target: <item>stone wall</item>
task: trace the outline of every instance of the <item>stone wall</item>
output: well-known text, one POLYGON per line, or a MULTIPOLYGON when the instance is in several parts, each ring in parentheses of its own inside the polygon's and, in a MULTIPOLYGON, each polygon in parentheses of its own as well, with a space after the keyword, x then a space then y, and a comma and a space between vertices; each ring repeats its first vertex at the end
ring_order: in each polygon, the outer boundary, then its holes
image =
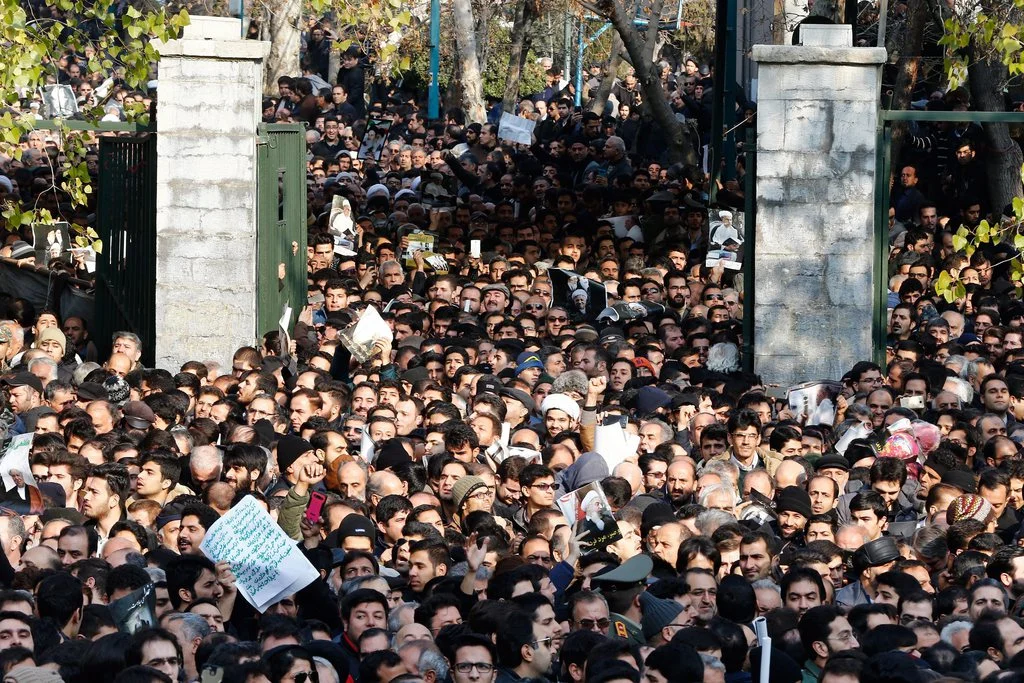
POLYGON ((872 357, 872 330, 873 210, 877 108, 884 49, 758 45, 753 48, 753 59, 758 62, 756 272, 755 295, 755 369, 765 381, 785 385, 809 379, 839 378, 857 361, 872 357))
POLYGON ((256 307, 256 130, 261 118, 262 65, 270 44, 254 41, 186 38, 158 45, 161 56, 159 66, 157 132, 158 167, 157 208, 156 366, 174 371, 187 359, 212 359, 228 366, 237 347, 254 344, 256 307))

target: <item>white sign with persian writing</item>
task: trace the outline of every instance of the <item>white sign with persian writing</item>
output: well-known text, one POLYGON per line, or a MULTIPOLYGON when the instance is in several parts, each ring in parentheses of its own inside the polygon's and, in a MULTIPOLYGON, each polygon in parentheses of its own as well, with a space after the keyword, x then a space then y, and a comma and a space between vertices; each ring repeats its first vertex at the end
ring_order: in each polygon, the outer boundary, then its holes
POLYGON ((499 124, 498 138, 515 143, 527 145, 532 145, 532 136, 536 123, 535 121, 521 117, 506 112, 502 114, 499 124))
POLYGON ((200 546, 200 550, 215 562, 228 561, 236 578, 236 584, 240 594, 262 613, 270 606, 307 586, 320 575, 301 552, 294 541, 282 530, 254 497, 248 496, 211 526, 200 546))

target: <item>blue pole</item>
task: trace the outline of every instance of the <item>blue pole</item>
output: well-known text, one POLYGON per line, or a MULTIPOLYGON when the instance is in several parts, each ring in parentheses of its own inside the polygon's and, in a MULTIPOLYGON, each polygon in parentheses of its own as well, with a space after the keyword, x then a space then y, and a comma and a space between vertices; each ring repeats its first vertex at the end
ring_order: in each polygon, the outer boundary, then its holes
POLYGON ((440 119, 439 104, 439 73, 440 51, 440 0, 431 0, 430 15, 430 80, 428 94, 428 119, 435 120, 440 119))
POLYGON ((575 69, 575 106, 581 106, 582 102, 583 66, 583 60, 586 38, 584 34, 586 28, 581 15, 578 25, 579 29, 578 33, 576 62, 575 69))

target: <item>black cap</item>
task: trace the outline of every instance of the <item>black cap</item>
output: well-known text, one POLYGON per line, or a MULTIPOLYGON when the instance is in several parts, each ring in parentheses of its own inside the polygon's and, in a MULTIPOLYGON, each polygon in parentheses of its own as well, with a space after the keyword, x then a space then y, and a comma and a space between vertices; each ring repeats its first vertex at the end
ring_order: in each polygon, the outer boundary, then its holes
POLYGON ((529 412, 534 412, 536 408, 535 400, 526 392, 522 390, 508 387, 503 387, 499 390, 498 394, 503 397, 507 397, 520 402, 526 407, 529 412))
POLYGON ((977 489, 976 478, 972 472, 965 470, 954 469, 946 472, 941 478, 941 482, 955 487, 967 493, 976 493, 977 489))
POLYGON ((370 539, 374 545, 376 541, 376 531, 373 522, 365 516, 354 514, 349 514, 343 519, 338 531, 339 541, 352 536, 362 536, 370 539))
POLYGON ((420 365, 419 367, 411 368, 405 371, 401 375, 401 380, 413 383, 419 381, 424 380, 429 378, 429 373, 426 367, 420 365))
POLYGON ((810 497, 806 490, 798 486, 788 486, 779 491, 776 497, 776 512, 783 512, 785 511, 798 513, 808 519, 813 515, 810 497))
POLYGON ((643 511, 642 516, 641 531, 643 538, 647 538, 651 530, 662 525, 678 521, 674 511, 670 504, 663 502, 657 502, 647 506, 643 511))
POLYGON ((22 372, 3 379, 3 383, 11 387, 15 387, 28 386, 34 389, 41 394, 43 393, 43 388, 41 380, 30 372, 22 372))
POLYGON ((836 453, 830 453, 818 459, 814 469, 819 472, 824 469, 834 468, 849 472, 850 468, 849 463, 845 457, 836 453))
POLYGON ((591 580, 592 584, 604 592, 612 592, 629 589, 645 585, 654 567, 654 563, 650 556, 641 554, 633 557, 617 567, 596 575, 591 580))
POLYGON ((484 375, 479 377, 476 384, 476 395, 482 395, 488 393, 499 395, 504 386, 497 377, 490 375, 484 375))
POLYGON ((108 393, 102 384, 94 382, 84 382, 77 388, 77 398, 81 401, 108 400, 108 393))
POLYGON ((866 543, 853 554, 852 565, 855 572, 859 574, 867 568, 881 566, 897 560, 901 557, 897 543, 890 537, 884 536, 866 543))

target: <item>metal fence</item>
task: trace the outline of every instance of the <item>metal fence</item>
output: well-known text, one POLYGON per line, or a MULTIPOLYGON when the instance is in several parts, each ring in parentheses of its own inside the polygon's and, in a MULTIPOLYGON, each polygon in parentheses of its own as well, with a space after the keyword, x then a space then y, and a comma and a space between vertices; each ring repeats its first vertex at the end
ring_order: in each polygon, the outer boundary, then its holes
POLYGON ((755 332, 754 320, 755 300, 755 248, 756 226, 756 164, 757 134, 755 118, 747 128, 744 149, 745 166, 744 185, 744 233, 743 256, 743 316, 742 320, 743 344, 741 351, 744 369, 749 372, 754 371, 755 332))
POLYGON ((143 132, 114 137, 104 136, 99 138, 99 160, 97 218, 97 231, 103 242, 102 253, 97 255, 95 328, 93 334, 99 348, 106 349, 113 334, 123 330, 135 333, 142 339, 142 362, 149 367, 153 365, 155 340, 156 240, 156 133, 143 132))
POLYGON ((874 361, 884 368, 886 364, 886 349, 888 326, 888 283, 889 237, 888 214, 890 199, 890 178, 892 159, 892 125, 898 122, 949 123, 993 123, 1024 124, 1024 112, 985 112, 981 111, 945 112, 890 110, 879 110, 876 151, 875 204, 875 217, 874 310, 872 330, 874 361))
POLYGON ((306 304, 307 290, 306 265, 306 228, 307 208, 305 128, 299 124, 262 124, 259 128, 257 153, 258 175, 257 282, 257 316, 256 335, 262 335, 277 328, 283 307, 287 302, 296 313, 306 304), (284 280, 278 278, 281 263, 285 266, 284 280))

